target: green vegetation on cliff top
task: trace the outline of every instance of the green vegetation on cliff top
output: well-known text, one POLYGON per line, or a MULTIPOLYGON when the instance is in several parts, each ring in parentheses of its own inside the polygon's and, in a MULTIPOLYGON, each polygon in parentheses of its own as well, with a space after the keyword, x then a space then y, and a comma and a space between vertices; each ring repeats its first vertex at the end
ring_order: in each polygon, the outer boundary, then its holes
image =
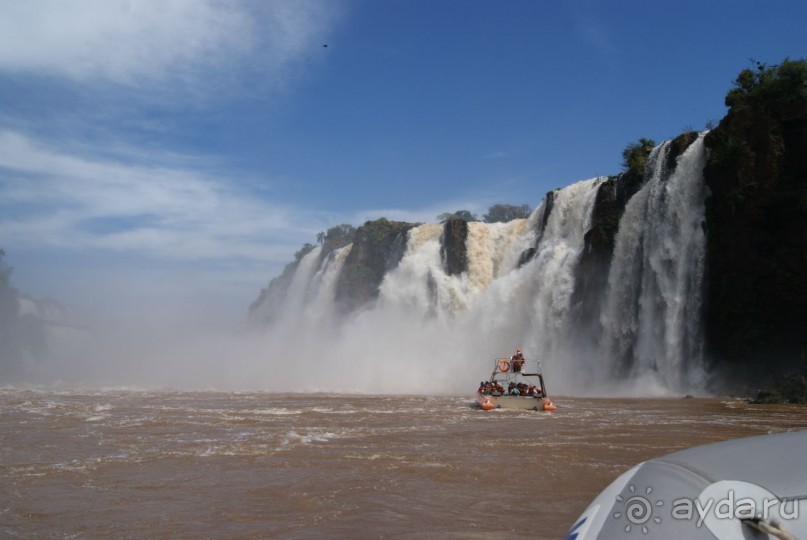
POLYGON ((756 61, 756 69, 743 69, 735 81, 735 88, 729 91, 725 99, 725 104, 735 111, 750 106, 759 106, 775 113, 779 112, 807 98, 807 61, 785 59, 780 65, 770 66, 756 61))

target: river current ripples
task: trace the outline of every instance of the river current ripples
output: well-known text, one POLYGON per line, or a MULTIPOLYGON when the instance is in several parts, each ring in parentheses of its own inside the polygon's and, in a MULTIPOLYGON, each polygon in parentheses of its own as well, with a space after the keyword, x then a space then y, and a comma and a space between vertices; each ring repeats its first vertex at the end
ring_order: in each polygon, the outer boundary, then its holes
POLYGON ((594 399, 557 397, 557 412, 477 410, 469 396, 359 396, 355 395, 145 391, 51 391, 0 388, 0 538, 444 538, 560 538, 598 492, 636 463, 684 448, 744 436, 807 429, 807 408, 787 405, 755 406, 733 399, 594 399))

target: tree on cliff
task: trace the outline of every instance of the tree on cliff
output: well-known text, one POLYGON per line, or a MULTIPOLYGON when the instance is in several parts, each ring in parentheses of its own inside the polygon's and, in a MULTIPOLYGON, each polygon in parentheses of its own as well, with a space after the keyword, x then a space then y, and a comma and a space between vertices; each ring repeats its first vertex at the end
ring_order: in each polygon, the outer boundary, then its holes
POLYGON ((451 219, 460 219, 467 222, 478 221, 480 220, 474 214, 467 210, 459 210, 452 213, 443 213, 437 216, 438 223, 445 223, 451 219))
POLYGON ((780 65, 769 66, 760 62, 755 62, 756 69, 745 69, 741 71, 735 81, 735 88, 729 91, 725 99, 725 104, 736 111, 746 106, 757 105, 763 106, 770 111, 793 105, 807 98, 807 61, 803 60, 792 61, 786 58, 780 65))
POLYGON ((291 263, 296 265, 298 263, 316 247, 309 243, 305 243, 301 249, 294 253, 295 263, 291 263))
POLYGON ((345 246, 352 242, 356 231, 355 227, 349 224, 341 224, 330 228, 325 232, 320 232, 317 236, 317 242, 323 246, 323 252, 327 253, 345 246))
POLYGON ((637 142, 631 143, 622 151, 623 163, 623 167, 626 171, 640 176, 643 175, 645 164, 651 152, 655 146, 654 139, 642 138, 637 142))
POLYGON ((528 218, 531 212, 531 209, 529 205, 525 204, 519 206, 507 204, 494 204, 488 209, 488 213, 483 216, 483 221, 487 223, 508 222, 517 219, 523 219, 528 218))

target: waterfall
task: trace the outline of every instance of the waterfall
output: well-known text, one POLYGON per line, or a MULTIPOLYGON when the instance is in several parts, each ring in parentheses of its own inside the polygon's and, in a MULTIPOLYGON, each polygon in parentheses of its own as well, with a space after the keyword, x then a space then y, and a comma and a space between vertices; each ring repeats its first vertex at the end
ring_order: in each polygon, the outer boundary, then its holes
POLYGON ((705 217, 706 188, 702 180, 705 152, 702 135, 679 158, 675 171, 671 175, 666 169, 669 142, 655 148, 648 162, 651 176, 643 187, 628 203, 620 223, 608 281, 607 302, 600 319, 603 329, 602 350, 615 375, 630 379, 648 377, 663 387, 678 390, 691 388, 703 379, 702 366, 701 302, 705 252, 705 235, 702 227, 705 217))
POLYGON ((309 319, 319 323, 330 321, 334 314, 334 301, 336 293, 336 286, 338 277, 347 257, 352 249, 352 245, 347 245, 330 253, 321 264, 310 285, 314 292, 314 298, 308 303, 306 312, 309 319))
POLYGON ((589 228, 594 201, 602 178, 595 178, 575 184, 557 193, 535 257, 531 263, 530 279, 534 284, 534 292, 532 296, 532 333, 525 337, 530 347, 538 351, 541 358, 552 359, 559 363, 575 363, 575 359, 563 357, 571 353, 568 346, 571 328, 571 300, 575 285, 575 270, 584 246, 584 236, 589 228))
POLYGON ((317 372, 329 378, 310 383, 321 389, 376 392, 466 392, 488 374, 492 359, 522 347, 532 359, 541 361, 556 390, 581 393, 602 393, 622 381, 650 381, 650 386, 678 392, 696 387, 702 379, 701 291, 703 282, 705 239, 703 231, 705 189, 702 178, 705 151, 702 136, 680 156, 671 172, 669 142, 656 147, 648 160, 646 181, 624 207, 606 280, 595 293, 602 297, 598 326, 579 324, 579 307, 574 304, 579 268, 599 189, 617 189, 603 177, 588 179, 550 193, 530 217, 500 224, 469 222, 465 247, 467 270, 453 276, 447 273, 440 253, 444 226, 424 223, 408 230, 402 256, 385 272, 375 299, 348 313, 338 310, 334 299, 340 276, 352 247, 348 246, 323 257, 317 247, 301 259, 288 282, 282 299, 272 298, 285 309, 283 320, 269 329, 271 354, 289 355, 299 347, 307 357, 318 358, 317 372))
POLYGON ((316 247, 307 254, 301 259, 290 286, 286 297, 285 306, 287 310, 294 311, 299 310, 299 306, 303 306, 312 292, 312 279, 315 275, 320 256, 321 247, 316 247))
POLYGON ((440 225, 429 224, 418 226, 410 231, 406 251, 397 268, 386 276, 380 290, 381 306, 389 308, 395 306, 408 309, 443 320, 454 320, 472 309, 478 297, 498 278, 514 269, 518 263, 519 255, 528 247, 534 236, 529 230, 526 219, 518 219, 507 223, 484 224, 475 222, 469 223, 469 232, 467 241, 468 271, 458 276, 450 276, 444 270, 440 255, 440 238, 444 228, 440 225))
POLYGON ((269 321, 286 331, 290 329, 303 328, 313 329, 331 323, 334 313, 334 300, 338 276, 352 245, 334 250, 324 257, 321 246, 316 247, 301 258, 287 286, 279 291, 273 290, 258 307, 257 316, 269 321))

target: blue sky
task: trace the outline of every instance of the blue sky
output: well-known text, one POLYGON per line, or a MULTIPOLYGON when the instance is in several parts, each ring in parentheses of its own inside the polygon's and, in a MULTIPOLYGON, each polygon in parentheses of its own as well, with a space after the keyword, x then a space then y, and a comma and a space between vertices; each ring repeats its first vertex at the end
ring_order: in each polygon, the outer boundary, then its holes
POLYGON ((589 177, 619 173, 622 148, 643 136, 660 141, 724 116, 723 97, 750 58, 768 63, 805 56, 807 4, 801 1, 616 1, 362 0, 282 1, 144 0, 0 1, 0 6, 0 245, 14 269, 13 283, 25 294, 59 300, 90 316, 125 319, 125 314, 241 321, 259 290, 291 260, 296 249, 330 226, 379 218, 432 222, 438 213, 466 208, 481 215, 494 202, 538 205, 546 192, 589 177))

